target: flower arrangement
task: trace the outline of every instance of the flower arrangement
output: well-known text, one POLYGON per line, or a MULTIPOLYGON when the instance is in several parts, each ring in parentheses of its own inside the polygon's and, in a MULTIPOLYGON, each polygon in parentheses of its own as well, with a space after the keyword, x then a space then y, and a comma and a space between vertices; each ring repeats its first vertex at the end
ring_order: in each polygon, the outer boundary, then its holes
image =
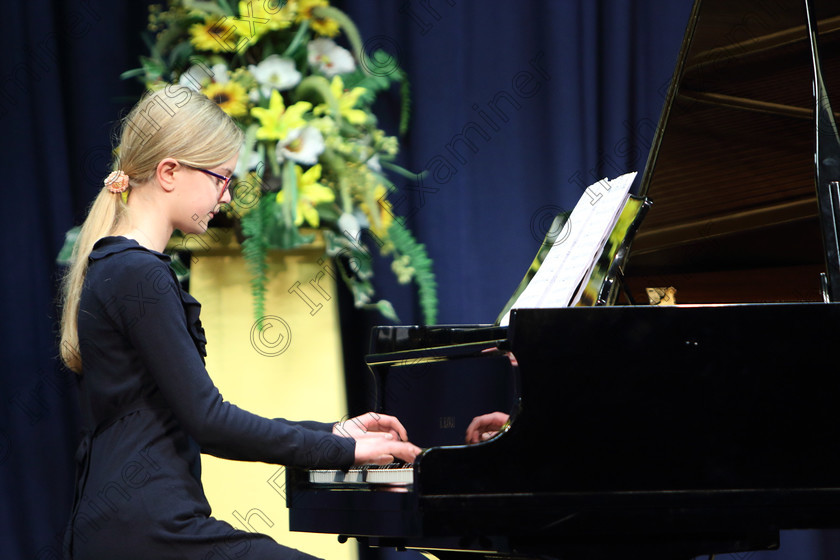
POLYGON ((436 281, 424 246, 416 241, 386 198, 393 187, 385 172, 417 177, 394 163, 399 141, 381 130, 371 108, 378 93, 400 83, 403 101, 400 132, 406 129, 408 88, 404 73, 392 65, 392 72, 370 72, 364 60, 387 60, 388 54, 381 51, 366 55, 358 31, 350 18, 325 0, 247 0, 236 4, 226 1, 170 0, 167 6, 151 6, 148 42, 151 54, 141 58, 142 67, 123 73, 123 78, 139 77, 150 90, 175 82, 207 95, 234 119, 244 131, 245 140, 237 167, 232 201, 225 213, 241 226, 243 254, 249 265, 257 317, 264 315, 267 274, 266 253, 273 248, 290 249, 312 241, 312 228, 323 232, 327 250, 352 293, 357 307, 373 307, 392 320, 397 317, 389 301, 374 301, 372 248, 392 258, 392 269, 401 283, 415 282, 425 323, 435 323, 437 308, 436 281))

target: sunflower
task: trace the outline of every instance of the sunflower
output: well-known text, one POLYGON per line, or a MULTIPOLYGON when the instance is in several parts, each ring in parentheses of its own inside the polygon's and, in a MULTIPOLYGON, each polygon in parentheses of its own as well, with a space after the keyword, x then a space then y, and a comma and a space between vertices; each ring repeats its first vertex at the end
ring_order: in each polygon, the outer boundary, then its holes
POLYGON ((214 17, 206 19, 203 23, 196 23, 189 27, 189 32, 191 36, 190 41, 196 49, 205 51, 220 52, 229 52, 236 48, 236 28, 228 18, 222 18, 214 17))
POLYGON ((244 116, 248 114, 248 109, 247 105, 249 100, 247 93, 243 86, 237 82, 233 81, 229 81, 226 83, 215 82, 210 84, 202 90, 205 95, 212 100, 231 116, 235 118, 244 116))
POLYGON ((334 37, 339 33, 340 27, 337 21, 331 18, 319 17, 316 14, 317 8, 322 7, 329 7, 329 0, 299 0, 296 21, 299 23, 305 20, 310 20, 310 25, 315 32, 323 36, 334 37))
POLYGON ((242 36, 248 38, 250 43, 256 43, 266 32, 271 31, 285 29, 291 26, 294 21, 296 8, 293 1, 279 2, 279 9, 269 9, 269 2, 254 2, 249 0, 239 2, 239 12, 241 17, 235 19, 238 33, 242 36))

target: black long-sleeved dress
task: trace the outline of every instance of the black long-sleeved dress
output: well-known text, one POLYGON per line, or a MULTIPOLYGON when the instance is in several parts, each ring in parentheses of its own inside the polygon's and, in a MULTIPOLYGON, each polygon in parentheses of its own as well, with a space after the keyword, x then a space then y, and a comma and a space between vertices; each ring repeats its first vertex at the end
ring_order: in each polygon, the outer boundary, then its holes
POLYGON ((267 536, 244 532, 213 518, 200 481, 200 452, 233 459, 295 465, 345 468, 353 464, 355 441, 333 435, 330 424, 264 418, 247 412, 223 400, 204 368, 205 336, 199 320, 200 304, 180 287, 168 264, 169 258, 122 237, 106 237, 95 244, 81 297, 78 323, 83 372, 80 378, 80 398, 85 432, 77 453, 76 498, 65 541, 67 557, 75 560, 186 559, 268 559, 306 557, 302 553, 278 544, 267 536))

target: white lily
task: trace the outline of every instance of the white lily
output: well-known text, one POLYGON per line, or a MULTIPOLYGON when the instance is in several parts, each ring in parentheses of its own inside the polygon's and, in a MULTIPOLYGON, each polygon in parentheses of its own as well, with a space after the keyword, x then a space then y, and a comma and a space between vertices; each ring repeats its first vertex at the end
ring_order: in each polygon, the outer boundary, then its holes
POLYGON ((194 64, 179 76, 179 85, 186 87, 194 91, 200 91, 202 87, 208 83, 213 82, 225 83, 228 81, 226 64, 217 64, 209 67, 205 64, 194 64))
POLYGON ((360 233, 363 226, 356 215, 344 212, 339 218, 338 223, 338 228, 346 237, 346 238, 352 242, 356 242, 360 237, 360 233))
POLYGON ((226 64, 222 63, 218 63, 211 66, 212 74, 212 80, 217 83, 221 84, 225 84, 230 81, 229 76, 228 68, 226 64))
POLYGON ((297 85, 301 79, 301 74, 296 68, 293 60, 275 54, 267 57, 257 65, 250 65, 249 69, 257 81, 264 96, 269 97, 273 88, 279 91, 287 90, 297 85))
POLYGON ((313 127, 307 126, 290 131, 286 138, 278 143, 276 149, 277 158, 280 163, 288 159, 303 164, 314 165, 325 148, 325 141, 320 131, 313 127))
POLYGON ((309 42, 307 46, 309 64, 323 73, 326 77, 330 78, 336 75, 351 72, 355 69, 355 62, 351 53, 330 39, 324 38, 318 38, 309 42))

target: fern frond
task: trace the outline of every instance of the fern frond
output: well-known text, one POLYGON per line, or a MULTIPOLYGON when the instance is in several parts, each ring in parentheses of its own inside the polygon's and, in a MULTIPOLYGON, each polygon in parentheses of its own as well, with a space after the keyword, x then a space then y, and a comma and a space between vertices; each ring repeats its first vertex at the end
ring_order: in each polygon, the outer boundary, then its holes
POLYGON ((400 69, 399 73, 400 79, 401 105, 399 129, 399 135, 403 138, 407 133, 410 119, 411 99, 411 92, 410 83, 406 72, 400 69))
POLYGON ((270 219, 271 206, 273 202, 270 197, 262 197, 256 208, 242 217, 241 221, 243 233, 246 239, 242 242, 242 253, 251 276, 251 288, 254 308, 255 320, 259 321, 265 314, 265 304, 268 279, 268 264, 267 260, 268 244, 266 237, 267 224, 270 219))
POLYGON ((432 262, 428 255, 424 244, 418 243, 408 229, 395 220, 388 228, 389 239, 393 242, 396 255, 409 258, 409 265, 413 270, 412 278, 418 289, 419 302, 425 324, 435 324, 437 320, 438 304, 436 277, 432 269, 432 262))

